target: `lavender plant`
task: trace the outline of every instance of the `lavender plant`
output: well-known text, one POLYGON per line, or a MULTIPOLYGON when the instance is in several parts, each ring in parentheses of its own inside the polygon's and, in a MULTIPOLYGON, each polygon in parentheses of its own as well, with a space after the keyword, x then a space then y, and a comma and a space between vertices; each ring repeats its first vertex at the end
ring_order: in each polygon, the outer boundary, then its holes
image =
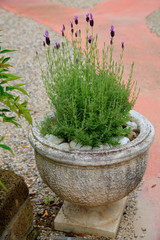
POLYGON ((46 41, 44 42, 47 64, 47 70, 43 69, 40 63, 44 85, 50 101, 51 109, 54 109, 54 113, 56 118, 54 122, 48 117, 41 124, 41 131, 42 135, 51 134, 64 138, 68 143, 72 140, 83 145, 98 146, 101 144, 107 143, 114 146, 118 144, 119 139, 124 136, 129 134, 131 130, 124 127, 130 119, 129 111, 133 108, 139 93, 136 82, 132 81, 133 65, 132 63, 130 74, 127 83, 123 79, 124 66, 122 65, 122 61, 124 50, 124 42, 121 43, 121 51, 119 64, 113 60, 113 43, 115 35, 114 27, 111 25, 110 33, 111 37, 109 46, 104 45, 102 52, 102 61, 100 62, 98 43, 98 36, 93 34, 94 20, 92 14, 86 14, 86 42, 85 49, 82 49, 82 44, 81 31, 78 27, 78 17, 76 16, 73 23, 71 21, 71 32, 73 51, 70 51, 69 44, 65 34, 65 26, 63 25, 62 31, 63 43, 55 43, 55 47, 51 48, 50 43, 49 34, 47 30, 44 36, 46 41))

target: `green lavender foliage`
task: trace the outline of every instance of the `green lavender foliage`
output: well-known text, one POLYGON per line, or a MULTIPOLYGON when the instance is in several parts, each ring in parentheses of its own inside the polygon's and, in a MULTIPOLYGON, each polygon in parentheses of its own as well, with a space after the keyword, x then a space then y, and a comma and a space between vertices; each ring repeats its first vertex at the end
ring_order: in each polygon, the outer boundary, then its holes
POLYGON ((44 85, 50 101, 51 109, 55 109, 54 113, 57 120, 54 122, 47 117, 41 124, 41 135, 52 134, 62 138, 69 142, 72 140, 83 145, 98 146, 105 143, 112 144, 113 146, 117 145, 120 138, 130 133, 130 130, 123 127, 130 119, 129 112, 133 107, 138 96, 137 85, 132 79, 133 68, 134 64, 132 64, 128 81, 126 84, 122 79, 124 68, 122 65, 122 61, 124 49, 123 47, 122 50, 119 63, 115 62, 112 57, 113 53, 113 45, 107 46, 106 48, 105 42, 102 52, 102 63, 100 63, 99 51, 97 45, 98 36, 93 37, 93 31, 92 34, 92 40, 90 44, 88 41, 89 30, 87 25, 87 30, 86 47, 84 52, 81 47, 81 33, 78 32, 78 36, 76 38, 72 33, 72 38, 73 52, 70 51, 67 39, 64 36, 64 40, 59 49, 48 46, 45 47, 47 64, 48 64, 47 71, 41 68, 44 85))

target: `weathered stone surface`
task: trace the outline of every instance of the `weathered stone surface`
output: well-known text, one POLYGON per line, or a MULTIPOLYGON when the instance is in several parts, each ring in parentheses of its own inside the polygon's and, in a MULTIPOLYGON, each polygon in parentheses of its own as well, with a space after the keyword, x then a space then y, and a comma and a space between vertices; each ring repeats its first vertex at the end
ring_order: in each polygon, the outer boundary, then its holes
POLYGON ((28 197, 28 189, 22 177, 17 175, 12 171, 10 170, 6 170, 0 169, 0 178, 8 190, 8 192, 7 192, 3 189, 0 186, 0 237, 1 235, 9 223, 20 207, 28 197))
POLYGON ((69 232, 83 233, 88 234, 93 234, 97 236, 111 237, 115 237, 117 233, 120 221, 125 207, 127 198, 123 198, 123 199, 109 205, 105 206, 90 208, 76 205, 66 202, 65 201, 63 205, 54 222, 54 226, 56 230, 64 231, 69 232))
POLYGON ((29 197, 27 199, 19 209, 17 213, 13 218, 9 225, 7 227, 2 235, 2 240, 20 240, 24 239, 25 236, 28 232, 32 225, 33 217, 32 209, 29 197))
POLYGON ((154 128, 148 120, 138 113, 132 110, 130 116, 132 121, 136 122, 140 130, 138 137, 131 142, 127 144, 113 148, 92 151, 92 150, 87 151, 77 150, 75 152, 72 150, 59 149, 59 146, 53 146, 47 145, 44 138, 40 134, 38 129, 35 124, 29 137, 32 145, 35 149, 35 157, 40 174, 45 183, 59 196, 66 201, 76 204, 86 206, 102 206, 119 200, 128 195, 132 191, 134 190, 141 180, 144 174, 147 165, 149 148, 153 141, 154 137, 154 128))

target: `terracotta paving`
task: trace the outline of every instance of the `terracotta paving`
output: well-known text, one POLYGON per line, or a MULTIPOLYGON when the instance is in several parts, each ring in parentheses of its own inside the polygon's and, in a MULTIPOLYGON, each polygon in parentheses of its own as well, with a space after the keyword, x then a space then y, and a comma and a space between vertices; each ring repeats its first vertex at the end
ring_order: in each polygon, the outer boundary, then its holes
POLYGON ((126 68, 126 74, 129 73, 130 66, 133 60, 135 62, 134 77, 141 89, 141 92, 134 109, 144 115, 151 121, 155 128, 155 140, 150 150, 149 163, 144 178, 144 183, 138 199, 146 202, 146 212, 148 208, 151 214, 153 233, 151 238, 144 238, 147 240, 160 240, 160 38, 151 32, 147 27, 145 18, 160 7, 160 0, 154 0, 150 1, 142 0, 109 0, 90 9, 78 9, 65 6, 59 4, 46 2, 42 0, 0 0, 0 7, 23 16, 31 18, 50 27, 61 35, 62 24, 65 24, 66 28, 66 32, 70 32, 70 22, 76 14, 79 18, 79 26, 83 33, 85 30, 85 14, 89 12, 93 14, 95 24, 94 28, 94 32, 99 34, 99 47, 102 48, 104 40, 110 42, 110 26, 114 24, 116 36, 114 41, 115 51, 115 59, 117 59, 120 53, 121 47, 121 41, 125 41, 125 47, 124 64, 126 68))

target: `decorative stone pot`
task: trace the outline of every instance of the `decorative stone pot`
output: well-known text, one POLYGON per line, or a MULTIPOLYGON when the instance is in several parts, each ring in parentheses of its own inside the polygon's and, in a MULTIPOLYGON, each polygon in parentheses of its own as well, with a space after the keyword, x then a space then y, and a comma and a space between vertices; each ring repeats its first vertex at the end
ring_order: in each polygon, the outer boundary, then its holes
MULTIPOLYGON (((44 182, 60 197, 65 200, 61 210, 55 221, 55 228, 58 230, 81 232, 110 237, 115 237, 126 201, 125 196, 135 189, 142 179, 147 165, 149 153, 149 149, 154 139, 154 129, 151 123, 144 117, 138 113, 132 110, 130 113, 131 121, 136 122, 140 131, 139 135, 132 141, 124 145, 107 149, 85 150, 78 150, 70 148, 67 143, 56 144, 41 136, 37 124, 34 124, 32 129, 29 134, 29 140, 35 151, 35 158, 39 172, 44 182)), ((41 119, 36 122, 43 120, 41 119)))

